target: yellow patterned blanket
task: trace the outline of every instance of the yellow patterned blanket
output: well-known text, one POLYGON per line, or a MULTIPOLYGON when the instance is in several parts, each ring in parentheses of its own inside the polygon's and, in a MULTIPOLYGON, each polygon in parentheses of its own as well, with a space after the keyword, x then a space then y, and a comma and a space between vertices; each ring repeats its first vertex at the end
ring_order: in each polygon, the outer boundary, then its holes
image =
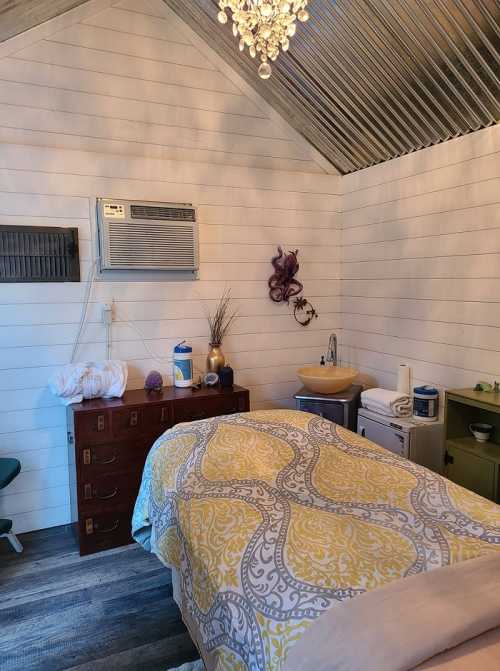
POLYGON ((315 415, 291 410, 257 411, 178 425, 164 434, 153 447, 147 461, 133 519, 133 537, 179 572, 183 613, 210 669, 233 671, 278 671, 294 643, 320 615, 336 603, 400 578, 500 550, 500 507, 407 460, 396 456, 353 433, 315 415))

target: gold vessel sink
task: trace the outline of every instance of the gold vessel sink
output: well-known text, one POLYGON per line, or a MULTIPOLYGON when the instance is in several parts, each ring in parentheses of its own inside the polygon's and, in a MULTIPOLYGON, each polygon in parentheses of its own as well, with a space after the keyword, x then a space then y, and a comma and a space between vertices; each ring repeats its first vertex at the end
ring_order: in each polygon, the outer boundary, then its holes
POLYGON ((297 372, 298 376, 306 388, 310 391, 325 394, 331 394, 340 392, 348 388, 353 382, 358 374, 358 370, 350 367, 326 366, 312 366, 300 368, 297 372))

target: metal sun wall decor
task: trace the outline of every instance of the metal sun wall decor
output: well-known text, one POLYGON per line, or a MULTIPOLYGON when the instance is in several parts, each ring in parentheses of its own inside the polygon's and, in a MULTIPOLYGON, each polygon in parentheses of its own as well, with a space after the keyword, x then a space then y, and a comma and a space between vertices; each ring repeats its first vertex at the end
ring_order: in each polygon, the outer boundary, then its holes
POLYGON ((270 299, 274 302, 278 303, 283 302, 289 304, 291 298, 295 297, 292 302, 294 307, 293 314, 296 321, 303 326, 309 325, 313 319, 318 317, 316 310, 308 300, 303 296, 298 296, 303 290, 303 285, 295 277, 299 269, 298 256, 299 249, 285 253, 280 245, 277 254, 271 260, 274 271, 268 281, 270 299))

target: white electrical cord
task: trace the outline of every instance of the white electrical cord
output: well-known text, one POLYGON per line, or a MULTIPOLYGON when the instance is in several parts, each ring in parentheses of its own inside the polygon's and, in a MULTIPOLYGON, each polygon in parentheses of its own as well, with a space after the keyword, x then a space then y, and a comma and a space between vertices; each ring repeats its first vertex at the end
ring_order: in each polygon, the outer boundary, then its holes
MULTIPOLYGON (((158 356, 149 346, 144 335, 138 327, 124 315, 122 315, 126 318, 119 318, 115 321, 129 325, 139 336, 146 350, 152 359, 159 363, 169 363, 171 359, 163 357, 158 356)), ((120 313, 117 308, 115 312, 117 317, 120 317, 120 313)), ((119 309, 122 310, 122 308, 119 309)))
POLYGON ((91 263, 87 278, 87 285, 84 298, 84 303, 82 309, 81 317, 71 356, 70 363, 74 362, 85 322, 92 289, 95 277, 95 271, 98 261, 96 260, 91 263))
POLYGON ((112 344, 111 333, 112 325, 107 323, 106 328, 106 354, 107 360, 111 360, 112 356, 112 344))
POLYGON ((111 336, 112 322, 112 311, 110 315, 105 317, 105 323, 106 345, 106 358, 108 361, 111 360, 112 348, 112 340, 111 336))
MULTIPOLYGON (((116 321, 127 324, 129 326, 137 333, 141 340, 146 350, 152 359, 158 363, 163 364, 169 363, 170 365, 172 362, 172 358, 161 357, 156 354, 149 346, 145 337, 141 330, 131 321, 128 318, 125 314, 122 307, 120 310, 122 310, 124 318, 120 318, 120 313, 115 303, 114 305, 116 306, 115 314, 118 318, 116 321)), ((205 373, 201 371, 195 366, 193 360, 193 369, 198 375, 203 376, 205 373)))

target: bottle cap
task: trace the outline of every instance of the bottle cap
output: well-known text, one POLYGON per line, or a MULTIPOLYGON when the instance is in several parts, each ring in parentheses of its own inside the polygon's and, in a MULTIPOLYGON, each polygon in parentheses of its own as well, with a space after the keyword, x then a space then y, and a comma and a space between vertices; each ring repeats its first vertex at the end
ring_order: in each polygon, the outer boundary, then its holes
POLYGON ((182 342, 176 345, 174 349, 174 353, 181 354, 192 353, 192 347, 183 343, 186 341, 182 341, 182 342))
POLYGON ((438 394, 438 390, 437 389, 430 386, 424 385, 425 386, 415 387, 414 390, 413 390, 415 394, 431 396, 434 396, 438 394))

